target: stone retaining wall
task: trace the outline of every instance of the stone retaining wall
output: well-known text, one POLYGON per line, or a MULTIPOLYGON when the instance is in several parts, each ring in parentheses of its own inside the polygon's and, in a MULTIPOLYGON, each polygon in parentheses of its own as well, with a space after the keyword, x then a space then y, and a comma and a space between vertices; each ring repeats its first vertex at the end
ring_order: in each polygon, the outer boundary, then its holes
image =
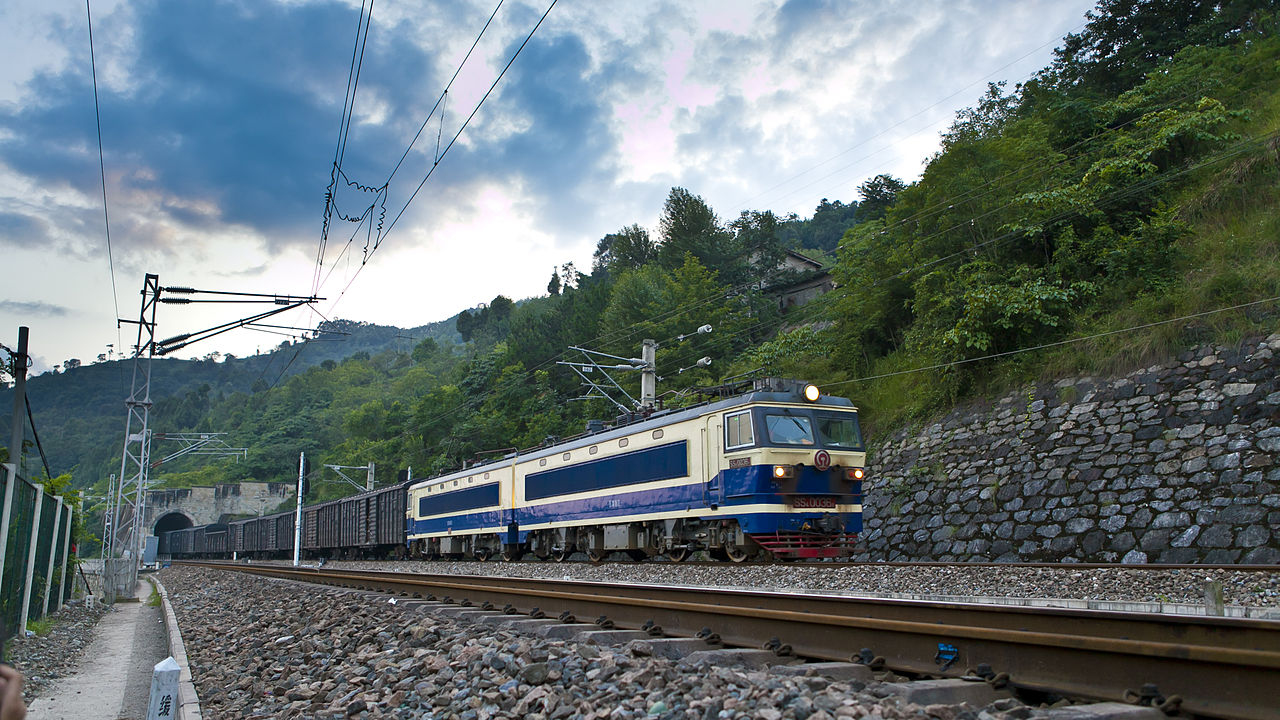
POLYGON ((1244 342, 1239 348, 1207 347, 1183 355, 1176 363, 1148 368, 1117 379, 1076 378, 1031 388, 1005 397, 991 407, 961 409, 923 430, 900 433, 872 448, 864 509, 864 560, 1202 562, 1280 563, 1280 356, 1280 334, 1244 342))

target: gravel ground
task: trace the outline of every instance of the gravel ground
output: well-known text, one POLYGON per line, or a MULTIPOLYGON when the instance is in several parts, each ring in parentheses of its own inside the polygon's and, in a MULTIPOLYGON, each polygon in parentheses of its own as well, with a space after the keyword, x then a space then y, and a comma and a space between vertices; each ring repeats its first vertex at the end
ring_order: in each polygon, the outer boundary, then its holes
POLYGON ((942 720, 1009 720, 1033 717, 1041 713, 1010 699, 984 707, 906 705, 878 681, 868 686, 813 677, 784 677, 738 668, 706 668, 650 656, 641 642, 625 647, 602 647, 539 637, 441 617, 425 611, 351 592, 194 568, 172 568, 160 575, 174 602, 205 718, 280 717, 457 718, 461 720, 591 718, 745 718, 826 720, 847 717, 892 719, 932 717, 942 720))
POLYGON ((84 650, 92 641, 93 628, 104 613, 109 611, 100 606, 89 610, 81 599, 67 605, 59 612, 51 616, 55 621, 53 628, 46 635, 12 638, 5 642, 6 658, 25 675, 24 699, 28 704, 55 681, 73 673, 80 661, 84 650))
POLYGON ((892 593, 1188 603, 1203 604, 1207 582, 1221 581, 1226 605, 1280 607, 1280 566, 1275 572, 1184 569, 1158 570, 1119 568, 1034 568, 966 566, 962 565, 909 567, 868 565, 816 566, 785 564, 751 566, 681 565, 665 562, 588 564, 527 561, 512 563, 447 562, 443 561, 355 562, 329 562, 330 567, 368 569, 437 574, 494 575, 598 581, 854 593, 892 593))

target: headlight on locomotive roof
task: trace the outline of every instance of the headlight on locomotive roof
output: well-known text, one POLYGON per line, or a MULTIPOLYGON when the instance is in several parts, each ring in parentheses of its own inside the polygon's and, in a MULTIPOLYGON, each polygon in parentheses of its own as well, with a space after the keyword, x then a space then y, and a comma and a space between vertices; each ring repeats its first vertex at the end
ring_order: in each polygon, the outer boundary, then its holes
POLYGON ((803 395, 806 400, 810 402, 816 402, 820 396, 820 391, 817 385, 809 384, 803 388, 803 395))
POLYGON ((845 472, 846 478, 850 480, 862 480, 865 475, 864 468, 848 468, 845 472))
POLYGON ((773 469, 773 477, 776 479, 788 479, 795 476, 795 470, 794 466, 786 465, 775 465, 773 469))

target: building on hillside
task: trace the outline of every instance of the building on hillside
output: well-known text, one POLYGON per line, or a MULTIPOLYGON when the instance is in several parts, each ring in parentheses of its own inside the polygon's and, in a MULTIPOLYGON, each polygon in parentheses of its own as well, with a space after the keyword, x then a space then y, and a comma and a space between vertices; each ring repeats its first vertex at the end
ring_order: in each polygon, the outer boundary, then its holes
POLYGON ((792 308, 803 306, 837 287, 834 279, 821 263, 793 250, 786 250, 777 274, 775 283, 765 285, 762 289, 764 293, 776 298, 780 310, 785 313, 792 308))

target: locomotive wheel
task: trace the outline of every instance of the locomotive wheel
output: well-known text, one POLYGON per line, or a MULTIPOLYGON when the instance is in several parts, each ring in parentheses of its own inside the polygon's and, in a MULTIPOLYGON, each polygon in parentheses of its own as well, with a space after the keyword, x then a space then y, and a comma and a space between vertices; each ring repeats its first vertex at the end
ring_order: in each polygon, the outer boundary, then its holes
POLYGON ((593 549, 587 551, 588 559, 593 563, 597 564, 602 562, 608 554, 606 551, 593 549))
POLYGON ((724 548, 724 553, 729 561, 735 563, 740 563, 749 559, 752 553, 744 546, 729 545, 724 548))
POLYGON ((477 548, 474 552, 474 557, 477 562, 485 562, 489 560, 491 556, 491 551, 487 548, 477 548))
POLYGON ((520 560, 524 554, 524 550, 517 548, 509 548, 504 546, 504 548, 501 554, 501 560, 508 562, 512 562, 520 560))
POLYGON ((561 548, 563 549, 553 550, 550 557, 556 562, 561 563, 566 561, 573 552, 572 548, 561 548))
POLYGON ((668 559, 672 562, 678 563, 683 562, 688 559, 691 554, 687 547, 682 547, 678 548, 671 548, 666 553, 668 559))

